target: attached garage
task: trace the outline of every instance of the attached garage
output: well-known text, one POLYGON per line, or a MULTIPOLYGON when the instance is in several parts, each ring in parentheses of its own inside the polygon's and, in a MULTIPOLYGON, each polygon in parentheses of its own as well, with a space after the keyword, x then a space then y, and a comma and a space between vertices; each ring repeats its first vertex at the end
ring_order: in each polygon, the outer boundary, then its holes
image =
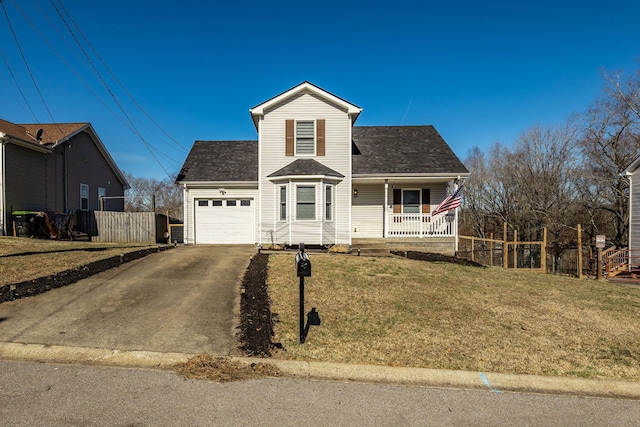
POLYGON ((255 234, 255 214, 254 199, 250 198, 226 199, 216 198, 212 199, 194 199, 195 227, 195 244, 252 244, 256 243, 255 234))

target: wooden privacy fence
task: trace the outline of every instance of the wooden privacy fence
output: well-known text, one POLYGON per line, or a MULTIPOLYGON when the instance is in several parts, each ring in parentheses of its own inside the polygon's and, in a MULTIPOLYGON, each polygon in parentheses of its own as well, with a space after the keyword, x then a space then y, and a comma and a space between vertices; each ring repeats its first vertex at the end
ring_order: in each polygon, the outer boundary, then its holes
POLYGON ((95 224, 97 229, 97 235, 92 236, 92 240, 98 242, 142 243, 166 243, 168 235, 167 216, 162 214, 158 214, 153 212, 126 212, 94 211, 95 224))

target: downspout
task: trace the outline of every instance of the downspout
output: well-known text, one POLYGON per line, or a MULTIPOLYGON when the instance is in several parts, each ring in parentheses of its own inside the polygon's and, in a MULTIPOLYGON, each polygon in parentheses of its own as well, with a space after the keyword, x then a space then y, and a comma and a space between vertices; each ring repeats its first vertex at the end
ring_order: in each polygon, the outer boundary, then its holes
POLYGON ((6 211, 5 204, 6 206, 5 193, 5 181, 6 177, 5 172, 5 142, 6 134, 1 132, 0 133, 0 235, 7 235, 6 230, 6 211))
POLYGON ((68 213, 68 172, 67 149, 67 144, 63 142, 63 201, 63 209, 65 213, 68 213))
POLYGON ((324 232, 325 220, 325 211, 324 206, 327 204, 323 204, 322 201, 326 200, 326 191, 325 186, 324 179, 320 179, 320 202, 321 200, 320 206, 321 210, 320 219, 321 219, 320 224, 321 224, 320 229, 320 245, 324 244, 323 243, 324 232))

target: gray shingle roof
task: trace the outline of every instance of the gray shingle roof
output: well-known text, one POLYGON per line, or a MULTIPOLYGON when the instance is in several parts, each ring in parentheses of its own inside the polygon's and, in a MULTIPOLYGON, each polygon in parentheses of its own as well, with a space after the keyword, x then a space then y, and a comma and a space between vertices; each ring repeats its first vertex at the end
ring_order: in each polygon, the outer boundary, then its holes
POLYGON ((352 170, 354 175, 401 174, 469 173, 466 168, 432 125, 425 126, 353 126, 353 140, 354 144, 352 170))
POLYGON ((179 174, 176 182, 189 181, 258 181, 258 141, 196 141, 189 153, 179 174))
POLYGON ((313 159, 297 159, 279 170, 267 176, 270 177, 279 177, 297 175, 321 175, 342 178, 345 176, 313 159))

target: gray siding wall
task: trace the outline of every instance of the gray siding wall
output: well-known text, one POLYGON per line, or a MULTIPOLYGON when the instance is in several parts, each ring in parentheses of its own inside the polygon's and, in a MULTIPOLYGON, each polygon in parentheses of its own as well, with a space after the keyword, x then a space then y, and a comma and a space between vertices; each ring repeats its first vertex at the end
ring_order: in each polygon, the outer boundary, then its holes
POLYGON ((39 152, 13 144, 6 144, 5 172, 6 184, 6 207, 10 222, 11 210, 28 210, 39 211, 48 210, 49 197, 48 182, 48 173, 47 163, 49 159, 47 154, 39 152))
MULTIPOLYGON (((99 210, 98 187, 106 188, 106 197, 124 196, 124 188, 91 138, 87 133, 81 132, 66 143, 58 147, 56 156, 62 162, 64 157, 62 153, 66 153, 67 159, 68 199, 68 210, 80 210, 80 183, 89 185, 89 210, 99 210)), ((114 211, 124 211, 124 199, 106 199, 105 210, 114 211)), ((60 164, 59 169, 63 168, 60 164)))

